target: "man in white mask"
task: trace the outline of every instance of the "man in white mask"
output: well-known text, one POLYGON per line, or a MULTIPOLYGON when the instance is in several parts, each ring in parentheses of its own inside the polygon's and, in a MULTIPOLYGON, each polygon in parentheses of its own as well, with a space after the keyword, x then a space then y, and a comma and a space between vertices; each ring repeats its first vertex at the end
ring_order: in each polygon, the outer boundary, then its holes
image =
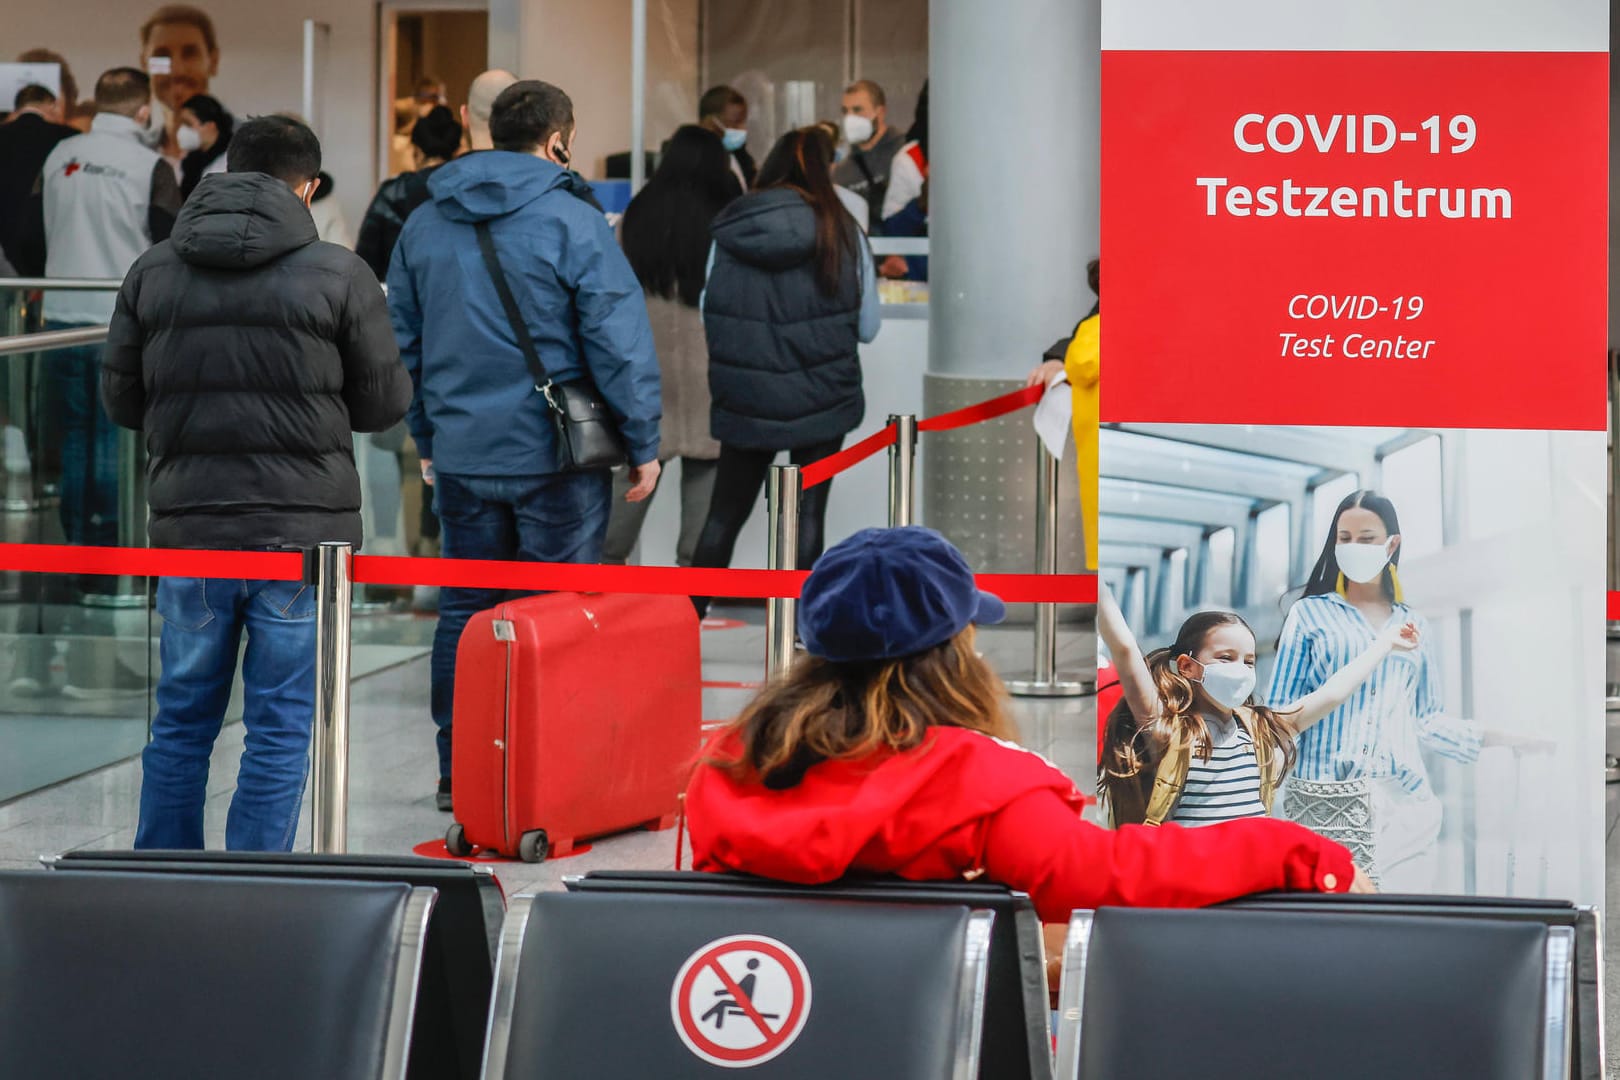
POLYGON ((845 90, 841 105, 843 134, 849 145, 850 151, 833 169, 833 181, 865 199, 869 209, 866 224, 871 231, 881 231, 881 213, 894 157, 905 141, 905 135, 887 125, 886 95, 882 87, 871 80, 859 80, 845 90))

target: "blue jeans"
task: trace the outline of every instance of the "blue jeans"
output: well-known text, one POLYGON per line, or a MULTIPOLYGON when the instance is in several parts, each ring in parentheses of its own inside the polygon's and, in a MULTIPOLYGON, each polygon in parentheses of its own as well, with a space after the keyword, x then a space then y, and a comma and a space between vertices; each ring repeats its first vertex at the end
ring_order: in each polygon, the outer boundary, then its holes
MULTIPOLYGON (((58 414, 62 474, 59 511, 67 543, 76 545, 113 546, 118 543, 118 494, 119 432, 100 405, 99 388, 102 347, 80 346, 54 352, 43 362, 47 380, 58 414)), ((72 329, 75 325, 48 320, 47 329, 72 329)))
POLYGON ((162 671, 156 690, 157 711, 143 756, 143 780, 135 848, 200 849, 204 846, 203 820, 211 753, 228 706, 243 630, 248 638, 243 664, 245 743, 227 822, 226 845, 228 850, 291 851, 307 774, 315 695, 315 590, 298 582, 161 578, 155 603, 163 621, 160 648, 162 671))
MULTIPOLYGON (((600 471, 521 477, 491 477, 437 474, 434 489, 434 508, 441 522, 441 553, 444 558, 597 564, 601 559, 612 499, 611 472, 600 471)), ((472 615, 525 593, 483 589, 443 588, 439 600, 439 616, 432 649, 430 707, 436 725, 441 778, 451 777, 452 723, 456 653, 462 632, 472 615)))

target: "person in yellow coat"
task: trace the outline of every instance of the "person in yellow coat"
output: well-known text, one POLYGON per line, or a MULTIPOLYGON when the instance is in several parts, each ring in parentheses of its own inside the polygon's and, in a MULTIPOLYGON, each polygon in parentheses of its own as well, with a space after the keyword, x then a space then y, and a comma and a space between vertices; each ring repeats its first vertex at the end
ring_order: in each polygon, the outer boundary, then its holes
POLYGON ((1062 360, 1048 359, 1029 375, 1027 385, 1049 385, 1061 372, 1071 388, 1073 433, 1076 447, 1087 570, 1096 571, 1098 563, 1099 436, 1100 327, 1100 289, 1099 260, 1093 259, 1088 265, 1088 283, 1099 299, 1089 315, 1077 325, 1072 337, 1048 350, 1047 356, 1052 357, 1061 349, 1062 360))

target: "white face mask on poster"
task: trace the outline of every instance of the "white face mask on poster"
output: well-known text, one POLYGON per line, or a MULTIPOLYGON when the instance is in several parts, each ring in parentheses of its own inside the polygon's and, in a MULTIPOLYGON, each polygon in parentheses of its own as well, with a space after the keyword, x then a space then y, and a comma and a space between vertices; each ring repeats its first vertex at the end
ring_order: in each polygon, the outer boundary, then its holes
POLYGON ((1256 679, 1255 669, 1244 663, 1236 661, 1218 661, 1203 664, 1203 676, 1198 681, 1210 698, 1224 709, 1234 709, 1246 702, 1254 690, 1256 679))
POLYGON ((1384 545, 1364 544, 1337 544, 1335 548, 1335 558, 1340 570, 1347 580, 1360 584, 1369 584, 1377 580, 1390 560, 1391 554, 1387 541, 1384 545))

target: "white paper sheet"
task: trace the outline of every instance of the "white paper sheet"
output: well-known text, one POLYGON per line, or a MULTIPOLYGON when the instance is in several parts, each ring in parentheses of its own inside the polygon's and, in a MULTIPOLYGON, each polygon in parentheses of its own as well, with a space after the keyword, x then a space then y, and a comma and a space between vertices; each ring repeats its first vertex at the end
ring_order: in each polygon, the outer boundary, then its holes
POLYGON ((1063 457, 1072 432, 1072 393, 1065 376, 1059 375, 1050 382, 1043 397, 1036 407, 1032 423, 1035 430, 1050 454, 1059 459, 1063 457))

